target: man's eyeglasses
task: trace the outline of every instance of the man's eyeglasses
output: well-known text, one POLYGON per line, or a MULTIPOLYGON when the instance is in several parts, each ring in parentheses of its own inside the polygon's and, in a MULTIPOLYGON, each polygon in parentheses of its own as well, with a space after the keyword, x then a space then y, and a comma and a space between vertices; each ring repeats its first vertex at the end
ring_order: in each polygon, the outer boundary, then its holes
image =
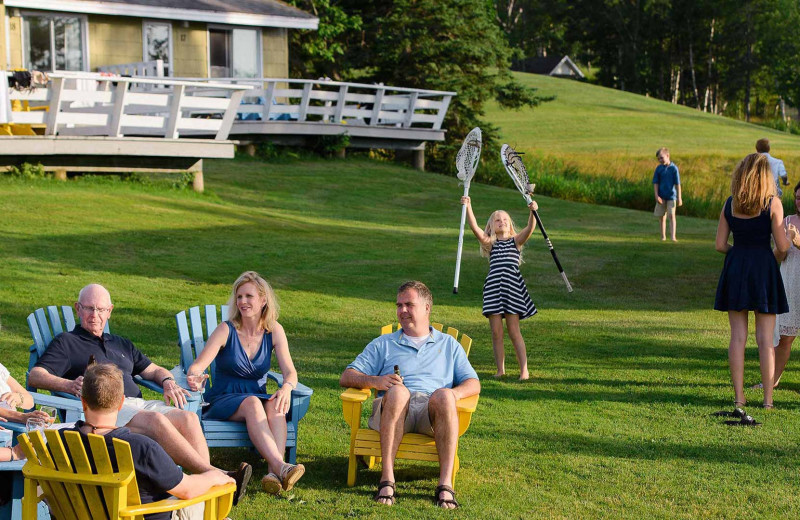
POLYGON ((79 307, 84 311, 90 314, 94 314, 96 312, 101 315, 108 314, 111 310, 111 308, 88 306, 78 303, 79 307))

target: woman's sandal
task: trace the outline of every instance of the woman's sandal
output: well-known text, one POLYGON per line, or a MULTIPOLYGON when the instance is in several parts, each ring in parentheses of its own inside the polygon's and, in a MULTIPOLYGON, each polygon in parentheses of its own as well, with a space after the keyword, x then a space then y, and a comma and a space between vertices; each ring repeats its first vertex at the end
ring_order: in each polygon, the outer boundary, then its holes
POLYGON ((762 407, 765 409, 774 409, 774 404, 770 403, 763 403, 762 407))
POLYGON ((440 485, 436 487, 434 497, 434 501, 439 508, 446 504, 451 504, 455 506, 453 509, 459 508, 459 504, 455 497, 455 491, 449 486, 444 485, 440 485), (439 497, 442 491, 448 492, 452 495, 452 499, 443 499, 439 497))
POLYGON ((382 499, 390 500, 390 504, 383 504, 385 505, 394 505, 396 501, 396 492, 395 483, 391 481, 381 481, 378 486, 377 491, 373 499, 377 502, 382 499), (387 495, 381 494, 381 491, 387 487, 391 488, 393 491, 393 495, 387 495))

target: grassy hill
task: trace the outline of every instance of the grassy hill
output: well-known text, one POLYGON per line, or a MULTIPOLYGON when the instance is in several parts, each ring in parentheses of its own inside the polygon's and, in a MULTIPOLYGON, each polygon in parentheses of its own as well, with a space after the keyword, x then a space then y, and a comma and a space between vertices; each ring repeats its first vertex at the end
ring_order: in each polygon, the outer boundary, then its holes
POLYGON ((574 81, 532 74, 516 73, 516 77, 525 85, 537 88, 541 94, 558 96, 555 100, 535 108, 516 111, 504 110, 493 104, 488 107, 487 119, 500 127, 502 141, 544 159, 557 159, 585 175, 604 178, 621 179, 649 184, 656 164, 655 151, 662 146, 670 148, 673 161, 680 167, 685 202, 690 203, 692 199, 710 199, 714 207, 711 215, 720 214, 716 202, 721 203, 729 193, 729 176, 736 163, 747 154, 755 151, 754 146, 758 138, 769 137, 775 156, 784 160, 792 185, 800 179, 800 137, 639 95, 574 81))
MULTIPOLYGON (((299 456, 309 471, 289 497, 269 498, 255 482, 232 518, 452 518, 429 502, 438 476, 434 465, 401 461, 397 470, 399 501, 394 509, 381 508, 370 501, 380 473, 362 469, 355 488, 346 487, 348 434, 340 411, 338 377, 344 368, 394 315, 395 288, 409 277, 427 281, 434 293, 433 318, 474 336, 471 358, 484 385, 477 414, 460 447, 462 470, 455 485, 463 506, 458 518, 747 518, 794 517, 800 513, 796 469, 800 461, 800 377, 790 368, 775 396, 776 411, 749 410, 765 424, 758 429, 730 428, 708 414, 731 403, 727 369, 727 317, 710 309, 722 259, 713 249, 714 222, 684 217, 677 244, 660 242, 653 218, 643 212, 539 198, 540 212, 576 292, 568 295, 539 234, 527 245, 522 269, 540 313, 521 324, 528 347, 532 381, 516 382, 512 349, 507 345, 509 378, 495 381, 488 322, 480 315, 482 282, 488 268, 473 239, 466 240, 459 295, 451 294, 458 231, 460 190, 454 179, 367 160, 322 161, 314 158, 269 165, 255 160, 209 161, 206 166, 206 196, 105 180, 23 182, 0 176, 0 308, 2 361, 17 379, 24 379, 29 339, 24 317, 39 306, 72 302, 81 286, 94 281, 107 285, 115 301, 111 330, 129 337, 157 362, 170 368, 178 362, 174 314, 193 305, 225 302, 231 282, 245 269, 257 269, 275 285, 299 378, 315 390, 311 410, 301 426, 299 456)), ((527 216, 517 191, 475 184, 471 191, 479 221, 496 208, 506 208, 519 223, 527 216)), ((215 449, 214 462, 229 467, 242 458, 252 461, 259 480, 267 467, 245 449, 215 449)), ((747 381, 759 378, 753 346, 748 350, 747 381)), ((752 405, 761 401, 758 391, 747 391, 752 405)))

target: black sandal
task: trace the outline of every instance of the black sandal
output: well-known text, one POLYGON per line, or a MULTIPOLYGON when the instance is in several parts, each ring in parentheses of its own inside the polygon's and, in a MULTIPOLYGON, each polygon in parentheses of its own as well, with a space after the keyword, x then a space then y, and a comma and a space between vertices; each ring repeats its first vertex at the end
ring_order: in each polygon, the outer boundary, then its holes
POLYGON ((394 505, 396 501, 396 492, 395 483, 391 481, 381 481, 378 486, 378 488, 373 500, 377 502, 382 499, 390 500, 390 504, 383 504, 386 505, 394 505), (387 487, 391 488, 393 491, 393 495, 387 495, 381 494, 381 490, 387 487))
POLYGON ((451 504, 455 506, 453 509, 456 509, 460 507, 455 497, 455 493, 453 489, 449 486, 444 485, 440 485, 436 487, 434 497, 434 501, 437 506, 441 508, 445 504, 451 504), (452 495, 452 499, 443 499, 439 497, 442 491, 448 492, 452 495))

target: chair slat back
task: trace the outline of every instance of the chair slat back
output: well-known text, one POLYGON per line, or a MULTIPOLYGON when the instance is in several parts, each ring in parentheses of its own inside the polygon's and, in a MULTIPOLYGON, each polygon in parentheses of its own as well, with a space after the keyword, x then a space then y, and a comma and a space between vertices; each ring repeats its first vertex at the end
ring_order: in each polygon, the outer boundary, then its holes
POLYGON ((460 342, 467 356, 468 357, 470 353, 470 349, 473 341, 471 337, 463 333, 460 342))
MULTIPOLYGON (((431 322, 431 326, 435 329, 440 332, 442 332, 443 328, 443 324, 436 322, 431 322)), ((398 328, 399 330, 400 326, 398 323, 398 328)))
POLYGON ((446 332, 446 333, 452 337, 457 340, 458 334, 459 331, 456 329, 452 327, 447 327, 446 332))
POLYGON ((187 318, 185 311, 181 311, 176 314, 176 322, 178 333, 178 343, 180 350, 180 360, 181 366, 185 371, 194 360, 194 355, 192 349, 192 342, 189 334, 187 318))
POLYGON ((114 471, 105 438, 99 435, 87 435, 91 452, 91 461, 80 433, 76 431, 63 431, 63 439, 58 430, 45 430, 46 446, 41 432, 37 431, 21 435, 19 440, 28 459, 23 471, 27 478, 33 478, 42 489, 54 516, 65 520, 106 519, 119 518, 119 510, 129 505, 139 505, 140 501, 130 446, 127 442, 117 439, 112 440, 119 470, 114 471))
MULTIPOLYGON (((178 329, 178 343, 181 350, 181 366, 185 372, 194 361, 202 352, 205 347, 206 340, 218 325, 217 316, 217 305, 204 305, 205 323, 201 315, 199 306, 192 307, 187 311, 182 311, 175 315, 178 329)), ((222 305, 220 314, 222 321, 227 321, 228 305, 222 305)), ((214 375, 216 364, 213 360, 208 370, 212 379, 209 380, 209 389, 214 375)))
MULTIPOLYGON (((97 486, 74 486, 78 488, 77 497, 73 499, 73 503, 79 503, 81 508, 86 507, 90 512, 92 518, 107 518, 103 501, 97 486)), ((89 459, 82 441, 78 432, 65 432, 65 438, 74 465, 75 473, 89 475, 93 474, 89 459)))

